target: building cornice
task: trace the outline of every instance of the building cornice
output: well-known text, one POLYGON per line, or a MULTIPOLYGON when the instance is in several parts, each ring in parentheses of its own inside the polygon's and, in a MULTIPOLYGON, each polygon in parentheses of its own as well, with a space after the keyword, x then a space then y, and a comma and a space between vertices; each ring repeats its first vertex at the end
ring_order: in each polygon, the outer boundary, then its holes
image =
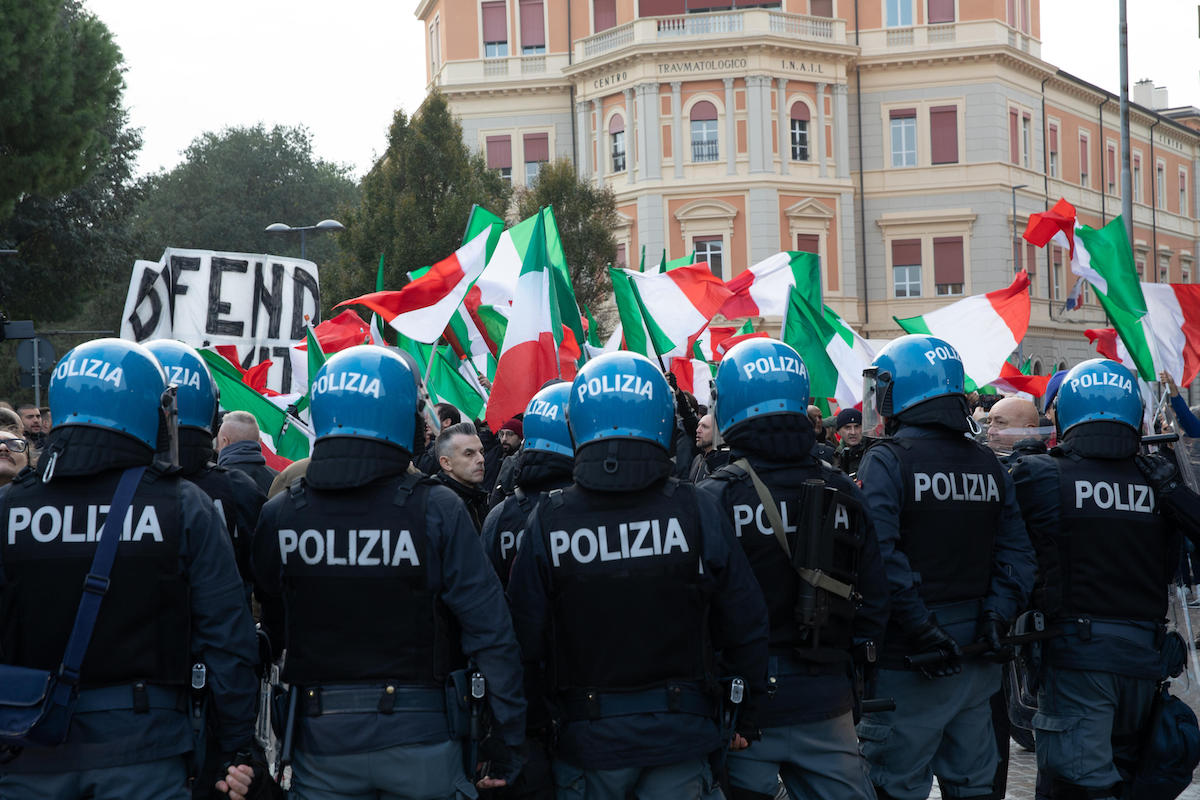
POLYGON ((418 19, 424 21, 424 20, 435 0, 419 0, 413 15, 418 19))

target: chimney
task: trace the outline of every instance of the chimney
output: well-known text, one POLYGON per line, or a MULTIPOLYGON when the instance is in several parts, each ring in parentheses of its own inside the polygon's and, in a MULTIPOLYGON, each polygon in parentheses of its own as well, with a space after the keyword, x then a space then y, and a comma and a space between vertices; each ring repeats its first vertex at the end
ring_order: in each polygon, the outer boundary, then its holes
POLYGON ((1134 86, 1133 98, 1133 102, 1146 108, 1153 108, 1154 104, 1154 94, 1155 90, 1153 82, 1149 79, 1143 79, 1136 82, 1134 86))
POLYGON ((1166 87, 1155 86, 1153 93, 1153 99, 1154 103, 1152 107, 1155 110, 1161 110, 1169 107, 1168 98, 1168 91, 1166 87))

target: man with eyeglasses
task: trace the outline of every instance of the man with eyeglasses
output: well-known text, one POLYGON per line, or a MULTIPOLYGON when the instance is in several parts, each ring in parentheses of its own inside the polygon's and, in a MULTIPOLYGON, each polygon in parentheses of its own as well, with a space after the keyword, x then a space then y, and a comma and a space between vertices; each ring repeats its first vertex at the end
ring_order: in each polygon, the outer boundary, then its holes
POLYGON ((27 442, 22 437, 5 430, 0 430, 0 487, 8 484, 28 465, 27 442))

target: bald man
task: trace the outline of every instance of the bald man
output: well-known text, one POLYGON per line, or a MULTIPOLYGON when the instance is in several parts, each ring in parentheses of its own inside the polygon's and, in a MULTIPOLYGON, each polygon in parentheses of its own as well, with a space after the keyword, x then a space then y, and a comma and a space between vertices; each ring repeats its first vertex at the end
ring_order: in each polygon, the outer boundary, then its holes
POLYGON ((260 432, 256 418, 250 413, 243 411, 232 411, 225 414, 217 435, 216 447, 218 454, 217 462, 219 466, 242 471, 252 478, 261 491, 266 494, 278 472, 266 465, 260 442, 260 432))
POLYGON ((1015 457, 1045 453, 1046 449, 1039 427, 1039 414, 1034 402, 1015 396, 1003 398, 993 405, 988 415, 987 439, 989 447, 1001 456, 1007 456, 1015 462, 1015 457))

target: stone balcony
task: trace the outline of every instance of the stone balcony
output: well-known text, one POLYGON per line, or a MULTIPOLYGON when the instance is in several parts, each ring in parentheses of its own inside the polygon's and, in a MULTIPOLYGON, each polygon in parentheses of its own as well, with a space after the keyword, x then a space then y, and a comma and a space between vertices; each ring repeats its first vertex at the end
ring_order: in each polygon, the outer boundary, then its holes
POLYGON ((841 19, 789 14, 767 9, 745 9, 725 12, 642 18, 582 39, 575 43, 575 62, 579 63, 612 55, 617 51, 636 46, 663 47, 693 43, 727 45, 739 40, 748 40, 757 43, 766 39, 846 46, 845 21, 841 19))
POLYGON ((961 48, 1007 46, 1040 59, 1040 41, 995 19, 866 30, 860 32, 861 51, 864 58, 910 52, 926 52, 961 48))
POLYGON ((526 86, 535 85, 566 85, 563 69, 568 65, 569 58, 567 53, 560 53, 453 61, 444 63, 433 77, 431 86, 444 90, 465 89, 482 85, 495 86, 509 81, 526 86))

